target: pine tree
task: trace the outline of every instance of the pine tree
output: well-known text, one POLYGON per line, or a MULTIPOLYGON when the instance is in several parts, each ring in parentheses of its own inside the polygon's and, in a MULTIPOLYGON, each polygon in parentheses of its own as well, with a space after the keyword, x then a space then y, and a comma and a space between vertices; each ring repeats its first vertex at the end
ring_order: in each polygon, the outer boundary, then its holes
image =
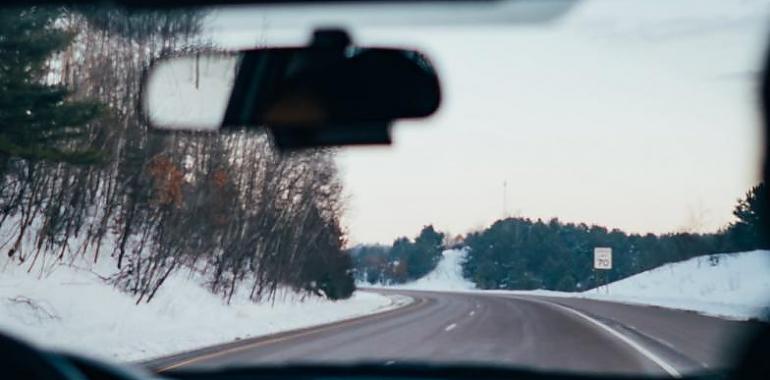
POLYGON ((415 238, 415 247, 416 249, 415 256, 412 261, 416 263, 417 269, 416 277, 420 277, 428 273, 434 269, 442 257, 444 234, 436 231, 432 225, 424 226, 417 238, 415 238))
POLYGON ((100 114, 101 107, 97 102, 71 100, 69 90, 62 85, 47 84, 45 80, 49 70, 48 62, 53 54, 64 49, 72 42, 75 35, 55 25, 61 14, 60 9, 31 7, 23 9, 5 9, 0 12, 0 173, 4 172, 9 159, 20 158, 32 161, 45 160, 78 164, 89 164, 98 161, 98 152, 88 149, 79 149, 73 146, 80 145, 86 124, 100 114))
POLYGON ((734 243, 740 249, 770 248, 770 244, 768 240, 767 221, 768 223, 768 194, 767 189, 764 183, 760 183, 749 190, 743 199, 739 200, 732 214, 738 219, 730 227, 729 232, 734 243))

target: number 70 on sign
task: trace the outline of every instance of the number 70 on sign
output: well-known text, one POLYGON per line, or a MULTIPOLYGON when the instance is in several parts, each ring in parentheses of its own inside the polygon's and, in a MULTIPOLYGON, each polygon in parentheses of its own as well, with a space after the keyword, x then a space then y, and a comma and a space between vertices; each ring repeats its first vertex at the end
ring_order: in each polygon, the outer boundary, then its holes
POLYGON ((595 247, 594 250, 594 269, 602 269, 607 270, 612 269, 612 249, 607 247, 595 247))

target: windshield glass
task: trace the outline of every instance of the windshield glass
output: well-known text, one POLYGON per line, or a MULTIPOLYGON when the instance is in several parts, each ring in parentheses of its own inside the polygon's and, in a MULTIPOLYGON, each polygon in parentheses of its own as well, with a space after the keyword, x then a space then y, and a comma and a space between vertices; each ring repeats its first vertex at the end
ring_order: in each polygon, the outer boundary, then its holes
MULTIPOLYGON (((127 11, 119 8, 2 8, 0 18, 0 331, 37 345, 146 367, 155 371, 291 363, 465 363, 584 373, 678 376, 731 369, 748 336, 767 324, 770 304, 770 242, 761 226, 767 189, 758 174, 763 152, 758 90, 766 53, 770 4, 766 1, 698 1, 679 2, 571 1, 441 5, 310 5, 127 11), (356 46, 415 48, 431 61, 440 79, 442 104, 431 118, 395 123, 390 146, 277 151, 265 131, 196 134, 153 131, 141 109, 142 83, 151 64, 161 57, 260 47, 304 46, 318 27, 346 28, 356 46)), ((225 100, 211 96, 187 105, 190 115, 214 105, 224 110, 225 100)), ((180 78, 218 79, 203 66, 173 73, 180 78)))

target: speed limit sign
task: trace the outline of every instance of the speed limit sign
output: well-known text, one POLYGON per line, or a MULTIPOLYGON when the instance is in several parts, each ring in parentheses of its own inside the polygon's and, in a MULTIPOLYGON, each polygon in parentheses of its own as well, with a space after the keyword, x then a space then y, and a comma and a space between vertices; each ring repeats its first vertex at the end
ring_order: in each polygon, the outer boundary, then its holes
POLYGON ((612 269, 612 249, 607 247, 596 247, 594 250, 594 268, 607 270, 612 269))

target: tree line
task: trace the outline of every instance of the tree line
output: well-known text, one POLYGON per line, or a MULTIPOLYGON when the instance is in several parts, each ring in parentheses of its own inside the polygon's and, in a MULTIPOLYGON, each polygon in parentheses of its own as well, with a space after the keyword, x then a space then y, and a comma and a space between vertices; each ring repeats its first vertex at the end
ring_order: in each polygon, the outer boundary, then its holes
MULTIPOLYGON (((766 223, 768 215, 768 191, 763 182, 750 189, 734 208, 735 221, 715 233, 698 233, 682 232, 662 234, 635 234, 600 226, 581 223, 564 223, 555 218, 547 221, 516 217, 499 220, 484 230, 468 233, 455 245, 465 247, 468 251, 463 267, 463 275, 482 289, 544 289, 566 291, 582 291, 596 286, 600 283, 593 270, 593 248, 598 247, 611 247, 613 251, 613 269, 607 273, 607 281, 614 281, 669 263, 685 260, 695 256, 760 249, 770 249, 766 223)), ((402 261, 393 257, 391 253, 396 243, 392 246, 358 246, 353 255, 358 281, 393 283, 414 279, 394 276, 396 264, 402 261)), ((417 261, 423 261, 435 257, 433 253, 415 250, 416 255, 423 254, 417 261)), ((719 256, 711 256, 710 264, 716 264, 719 256)))
POLYGON ((432 225, 424 227, 414 239, 403 237, 398 238, 390 245, 358 245, 349 250, 350 254, 353 259, 354 275, 357 281, 366 282, 374 284, 398 284, 416 280, 427 274, 435 268, 441 258, 441 254, 445 246, 445 234, 436 231, 432 225))
POLYGON ((342 207, 340 179, 330 149, 288 154, 276 151, 265 133, 245 131, 207 135, 153 132, 139 108, 141 79, 152 61, 168 55, 211 49, 199 35, 204 14, 196 11, 131 12, 101 7, 30 7, 0 11, 0 149, 0 248, 7 260, 43 275, 54 268, 84 260, 95 262, 107 258, 115 263, 115 273, 108 281, 135 296, 137 303, 150 301, 169 276, 180 269, 193 269, 205 275, 207 288, 229 300, 242 288, 255 300, 271 299, 280 287, 336 299, 349 297, 354 289, 351 258, 343 251, 345 236, 340 223, 342 207))

